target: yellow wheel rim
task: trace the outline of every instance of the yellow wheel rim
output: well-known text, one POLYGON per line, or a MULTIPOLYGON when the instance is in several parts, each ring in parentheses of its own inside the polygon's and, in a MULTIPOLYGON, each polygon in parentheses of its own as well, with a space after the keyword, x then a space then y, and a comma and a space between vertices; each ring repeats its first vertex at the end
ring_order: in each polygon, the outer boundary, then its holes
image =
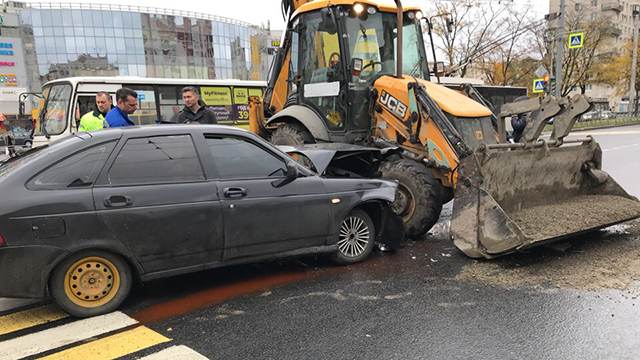
POLYGON ((119 291, 120 283, 120 270, 110 261, 101 257, 85 257, 72 264, 67 270, 64 281, 65 292, 69 300, 79 306, 87 308, 93 308, 101 306, 108 303, 116 296, 119 291))

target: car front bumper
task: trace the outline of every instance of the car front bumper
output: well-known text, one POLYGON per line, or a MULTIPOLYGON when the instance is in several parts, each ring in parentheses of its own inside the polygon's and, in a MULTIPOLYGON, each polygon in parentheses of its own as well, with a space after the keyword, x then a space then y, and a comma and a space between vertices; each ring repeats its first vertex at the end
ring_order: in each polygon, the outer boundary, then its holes
POLYGON ((0 297, 27 298, 44 298, 47 294, 47 283, 50 272, 57 260, 64 256, 66 252, 59 248, 48 246, 9 246, 0 248, 0 297))

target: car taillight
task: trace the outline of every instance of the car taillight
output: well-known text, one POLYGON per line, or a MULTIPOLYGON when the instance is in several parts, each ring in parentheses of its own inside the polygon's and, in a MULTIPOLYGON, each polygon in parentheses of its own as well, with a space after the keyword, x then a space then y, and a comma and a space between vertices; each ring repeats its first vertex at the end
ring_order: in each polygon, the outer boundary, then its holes
POLYGON ((2 235, 1 233, 0 235, 0 247, 3 247, 7 245, 6 242, 6 241, 2 235))

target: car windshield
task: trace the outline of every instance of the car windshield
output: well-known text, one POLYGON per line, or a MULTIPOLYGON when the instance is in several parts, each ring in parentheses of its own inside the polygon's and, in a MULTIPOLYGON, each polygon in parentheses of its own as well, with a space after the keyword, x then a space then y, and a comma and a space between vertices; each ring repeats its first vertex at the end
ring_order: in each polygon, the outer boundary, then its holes
POLYGON ((43 88, 43 95, 45 99, 45 106, 40 117, 41 121, 36 125, 35 134, 36 136, 49 135, 59 135, 63 133, 67 127, 68 114, 72 88, 70 84, 56 84, 43 88))
MULTIPOLYGON (((377 12, 373 14, 364 14, 358 15, 351 12, 345 17, 346 36, 348 39, 350 58, 363 59, 363 68, 360 77, 370 78, 382 74, 394 74, 396 69, 395 64, 397 53, 396 47, 397 27, 397 18, 395 13, 385 13, 377 12)), ((405 16, 403 23, 403 73, 414 76, 424 77, 423 71, 425 63, 424 46, 419 29, 419 24, 405 16)))

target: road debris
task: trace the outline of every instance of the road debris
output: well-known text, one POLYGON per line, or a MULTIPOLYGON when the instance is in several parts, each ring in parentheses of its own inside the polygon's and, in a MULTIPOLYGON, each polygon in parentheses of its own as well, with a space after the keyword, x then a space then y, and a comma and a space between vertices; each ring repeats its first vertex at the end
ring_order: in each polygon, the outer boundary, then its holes
POLYGON ((478 282, 510 288, 521 287, 550 287, 575 289, 593 291, 603 289, 612 289, 627 290, 635 294, 640 292, 640 287, 634 286, 634 282, 640 281, 640 219, 634 221, 608 229, 587 234, 575 238, 572 242, 573 247, 560 255, 537 249, 525 254, 514 254, 499 260, 473 262, 463 267, 462 271, 456 276, 457 280, 478 282))

